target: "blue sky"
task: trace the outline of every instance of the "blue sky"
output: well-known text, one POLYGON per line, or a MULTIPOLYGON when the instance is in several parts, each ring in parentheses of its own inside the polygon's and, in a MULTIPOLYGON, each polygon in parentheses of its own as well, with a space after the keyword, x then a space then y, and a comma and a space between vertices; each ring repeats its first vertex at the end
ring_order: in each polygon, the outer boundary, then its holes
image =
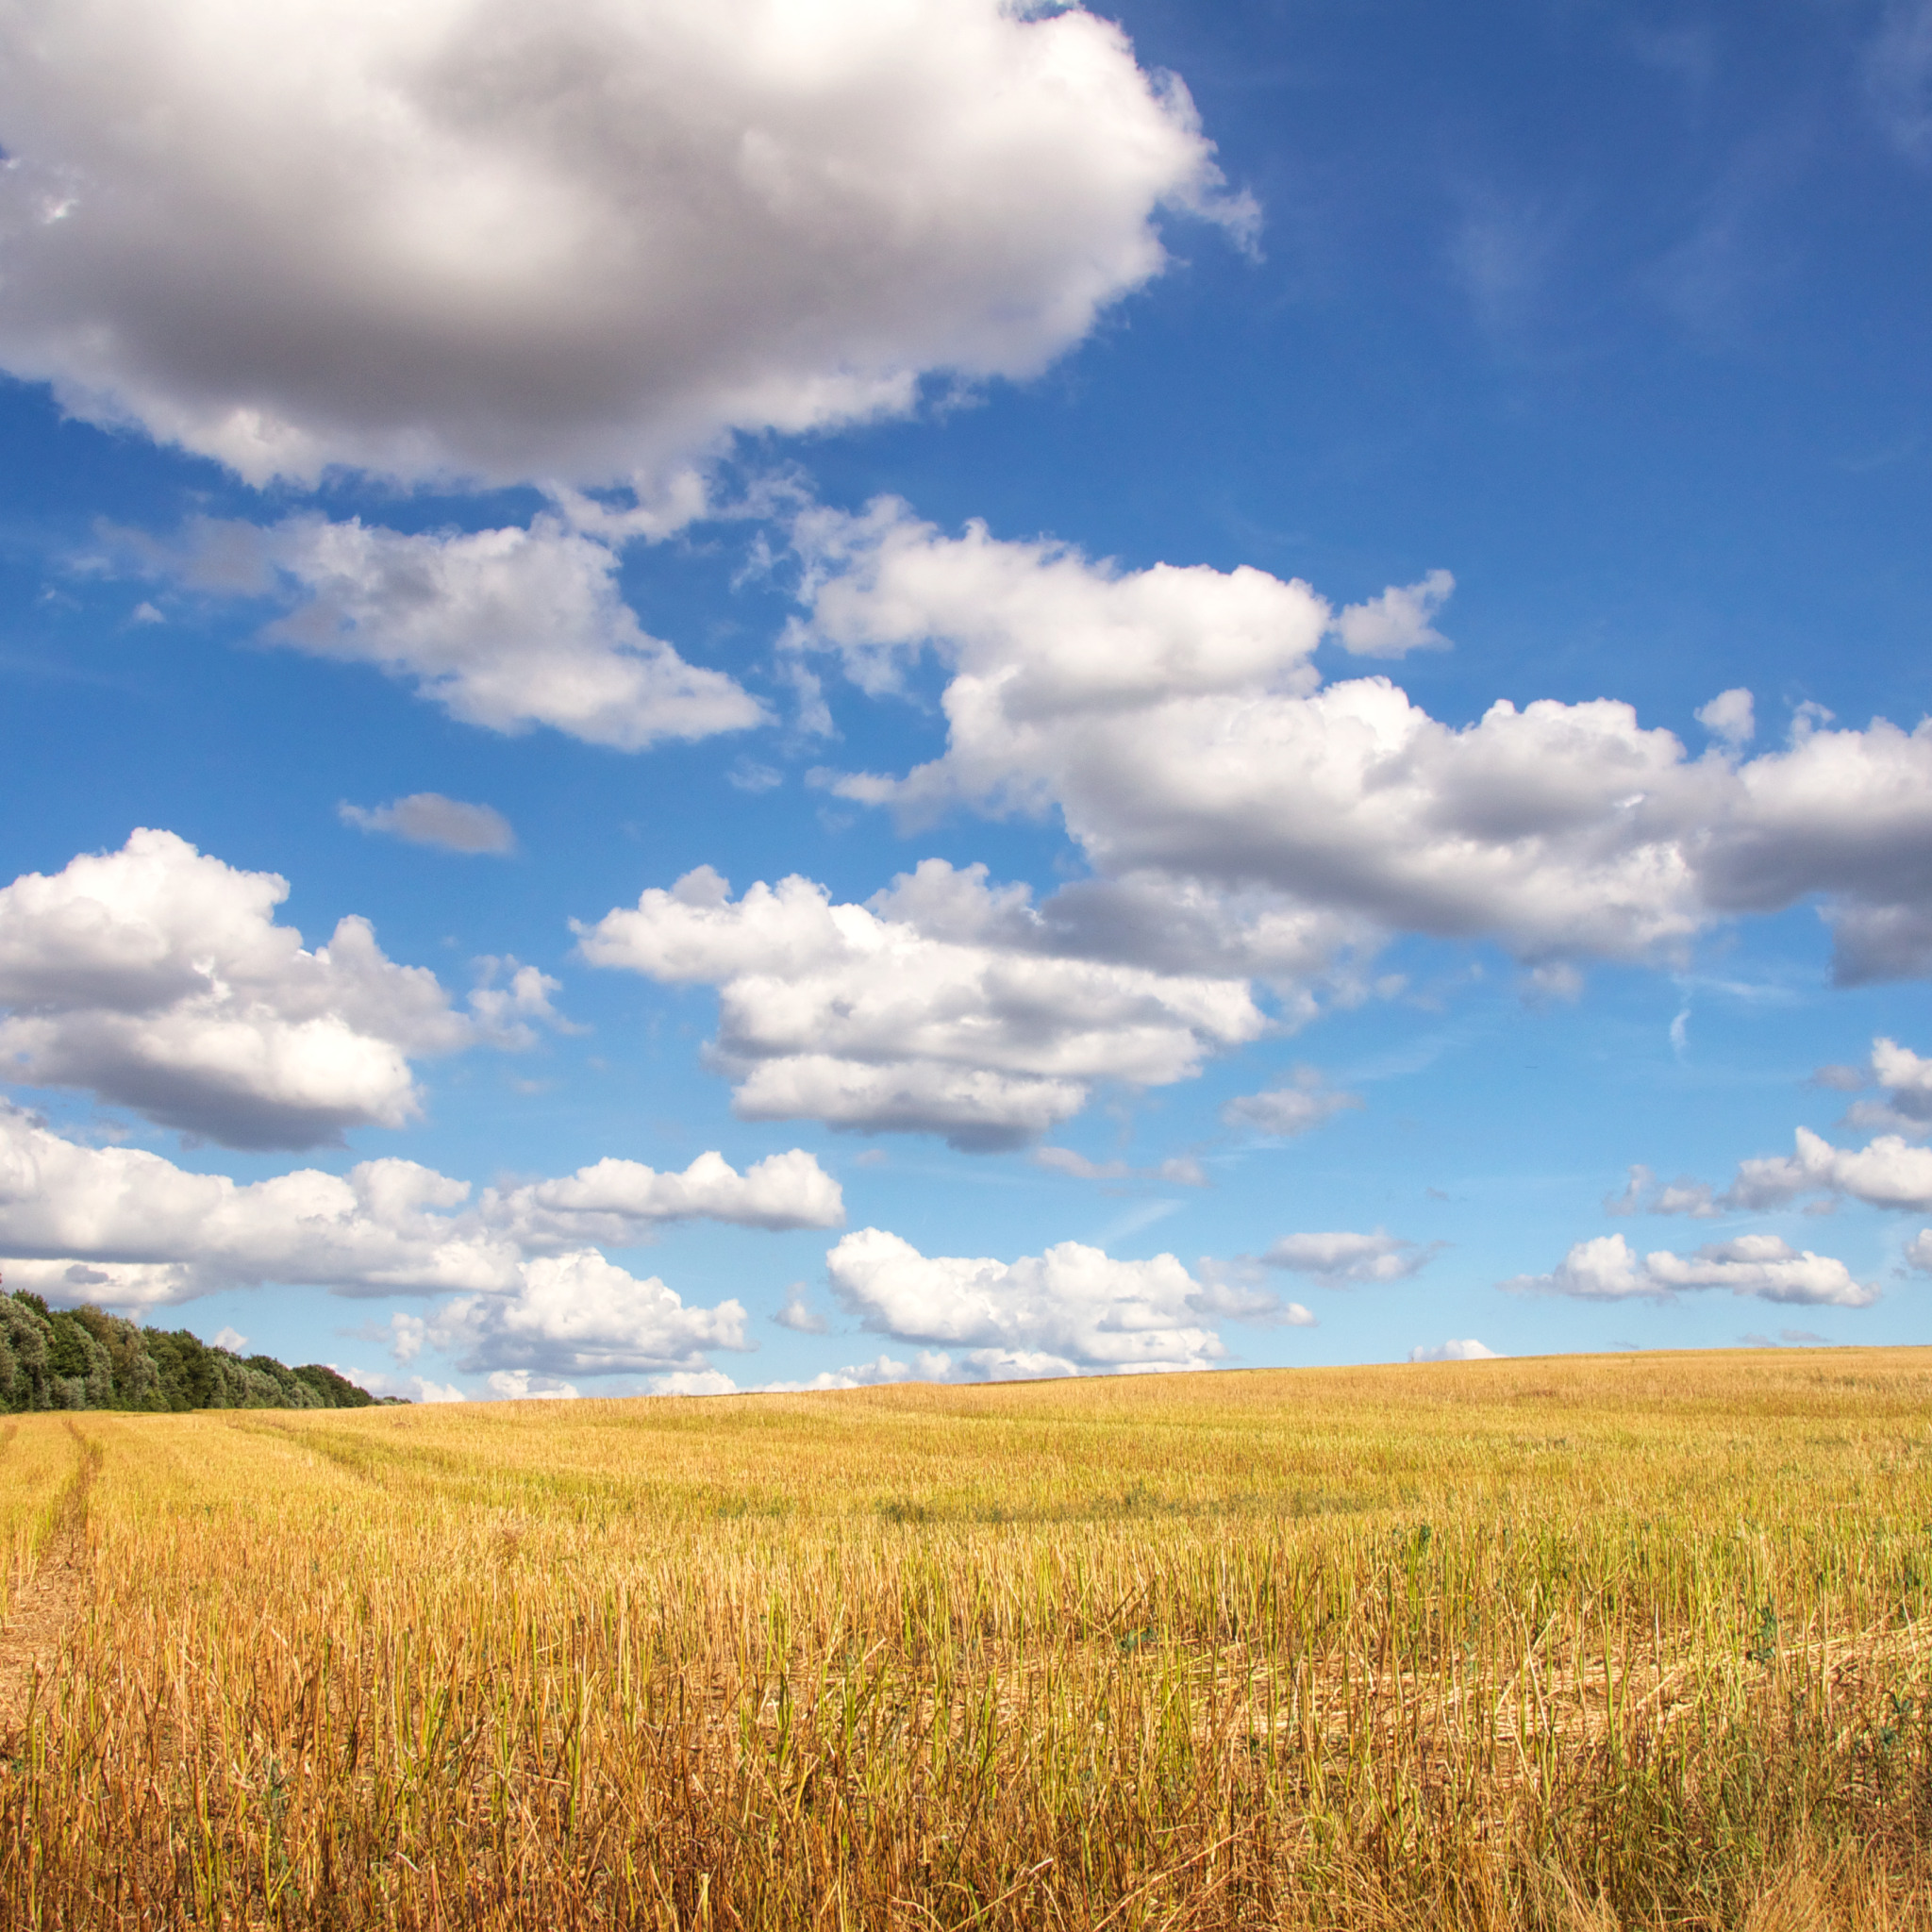
POLYGON ((572 0, 533 20, 497 0, 328 0, 274 14, 213 0, 21 0, 0 10, 0 685, 12 728, 0 942, 0 1256, 7 1279, 429 1395, 587 1394, 1613 1348, 1922 1341, 1932 1265, 1932 738, 1926 662, 1932 8, 1905 4, 1138 7, 1006 12, 991 0, 572 0))

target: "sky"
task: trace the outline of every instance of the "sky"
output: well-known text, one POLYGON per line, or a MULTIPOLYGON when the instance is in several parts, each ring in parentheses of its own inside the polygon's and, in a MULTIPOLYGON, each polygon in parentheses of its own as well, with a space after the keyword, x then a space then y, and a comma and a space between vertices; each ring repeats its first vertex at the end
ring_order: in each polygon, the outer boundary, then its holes
POLYGON ((0 928, 0 1277, 425 1400, 625 1395, 1615 1350, 1925 1342, 1932 1285, 1932 0, 1014 6, 970 0, 0 0, 0 685, 8 749, 0 928))

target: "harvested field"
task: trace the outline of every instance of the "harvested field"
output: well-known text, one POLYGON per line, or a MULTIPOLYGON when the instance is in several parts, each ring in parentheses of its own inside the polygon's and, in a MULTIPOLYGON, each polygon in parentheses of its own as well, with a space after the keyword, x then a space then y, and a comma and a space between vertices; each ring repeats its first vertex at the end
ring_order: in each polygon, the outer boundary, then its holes
POLYGON ((19 1530, 2 1669, 39 1657, 39 1690, 1 1705, 0 1924, 22 1926, 292 1925, 1023 1928, 1813 1926, 1932 1925, 1932 1350, 1513 1361, 766 1397, 347 1411, 17 1418, 0 1457, 19 1530))

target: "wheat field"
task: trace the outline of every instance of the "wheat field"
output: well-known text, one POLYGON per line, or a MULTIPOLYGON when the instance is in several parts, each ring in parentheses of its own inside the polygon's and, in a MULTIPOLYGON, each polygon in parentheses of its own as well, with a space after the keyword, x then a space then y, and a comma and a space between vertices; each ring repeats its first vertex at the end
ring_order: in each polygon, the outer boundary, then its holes
POLYGON ((1932 1927, 1932 1350, 1662 1355, 727 1398, 162 1416, 26 1415, 0 1424, 0 1520, 12 1643, 0 1658, 0 1926, 821 1927, 825 1928, 1558 1927, 1932 1927))

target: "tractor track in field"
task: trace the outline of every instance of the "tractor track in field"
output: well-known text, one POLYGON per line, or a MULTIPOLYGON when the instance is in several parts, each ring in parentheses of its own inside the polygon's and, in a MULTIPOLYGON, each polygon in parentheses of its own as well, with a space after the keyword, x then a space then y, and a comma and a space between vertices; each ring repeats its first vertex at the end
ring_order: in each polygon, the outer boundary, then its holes
POLYGON ((50 1674, 64 1639, 82 1615, 91 1592, 92 1561, 86 1532, 88 1489, 96 1457, 83 1441, 80 1474, 65 1496, 52 1534, 31 1576, 15 1591, 7 1617, 0 1624, 0 1751, 9 1750, 23 1728, 34 1698, 36 1682, 50 1674))

